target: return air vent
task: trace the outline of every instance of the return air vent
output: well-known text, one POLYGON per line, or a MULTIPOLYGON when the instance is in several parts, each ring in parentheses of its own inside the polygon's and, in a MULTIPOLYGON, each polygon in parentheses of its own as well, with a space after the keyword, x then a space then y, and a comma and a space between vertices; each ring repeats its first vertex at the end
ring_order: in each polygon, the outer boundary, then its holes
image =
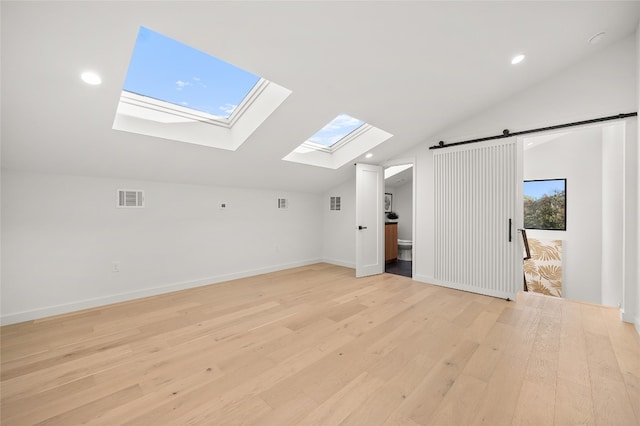
POLYGON ((330 210, 333 211, 340 211, 341 209, 341 197, 339 196, 334 196, 330 197, 330 210))
POLYGON ((117 192, 118 196, 117 201, 117 207, 122 208, 140 208, 144 207, 144 193, 142 190, 138 190, 118 189, 117 192))
POLYGON ((278 198, 278 209, 287 209, 288 207, 288 199, 284 198, 278 198))

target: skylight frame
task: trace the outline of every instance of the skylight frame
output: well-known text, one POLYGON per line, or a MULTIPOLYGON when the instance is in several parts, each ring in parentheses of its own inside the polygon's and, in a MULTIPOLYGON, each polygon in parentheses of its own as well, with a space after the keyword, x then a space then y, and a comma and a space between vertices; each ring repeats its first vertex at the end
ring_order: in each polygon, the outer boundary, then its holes
POLYGON ((290 95, 292 91, 269 80, 261 79, 252 92, 236 109, 232 115, 227 119, 178 106, 174 104, 123 91, 119 100, 112 128, 116 130, 174 141, 233 151, 237 150, 271 115, 290 95))
POLYGON ((261 78, 259 80, 239 105, 234 110, 228 118, 218 116, 191 108, 155 98, 125 90, 122 90, 120 101, 122 103, 163 114, 171 115, 208 124, 215 125, 227 128, 231 128, 251 106, 265 89, 269 83, 267 79, 261 78))

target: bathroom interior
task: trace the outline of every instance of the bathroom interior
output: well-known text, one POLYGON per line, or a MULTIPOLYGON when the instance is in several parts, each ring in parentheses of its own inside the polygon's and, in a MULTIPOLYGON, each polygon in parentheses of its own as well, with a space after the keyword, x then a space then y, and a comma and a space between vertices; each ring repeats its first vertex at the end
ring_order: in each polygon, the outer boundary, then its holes
POLYGON ((385 262, 385 272, 412 278, 413 237, 413 164, 404 164, 391 166, 385 169, 385 262))

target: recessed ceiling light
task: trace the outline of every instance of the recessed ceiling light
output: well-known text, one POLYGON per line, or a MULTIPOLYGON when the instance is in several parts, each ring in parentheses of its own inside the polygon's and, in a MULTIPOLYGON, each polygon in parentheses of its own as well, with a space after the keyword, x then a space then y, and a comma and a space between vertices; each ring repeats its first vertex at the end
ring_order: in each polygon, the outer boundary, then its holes
POLYGON ((605 37, 606 33, 604 32, 600 32, 596 34, 589 39, 588 43, 593 45, 599 43, 605 37))
POLYGON ((517 64, 521 62, 525 59, 525 55, 523 54, 518 54, 512 58, 511 63, 513 65, 517 64))
POLYGON ((97 85, 101 84, 102 81, 100 76, 94 72, 90 71, 86 71, 81 74, 81 79, 86 83, 92 85, 97 85))
POLYGON ((367 158, 371 158, 373 155, 372 153, 368 153, 364 156, 367 158))

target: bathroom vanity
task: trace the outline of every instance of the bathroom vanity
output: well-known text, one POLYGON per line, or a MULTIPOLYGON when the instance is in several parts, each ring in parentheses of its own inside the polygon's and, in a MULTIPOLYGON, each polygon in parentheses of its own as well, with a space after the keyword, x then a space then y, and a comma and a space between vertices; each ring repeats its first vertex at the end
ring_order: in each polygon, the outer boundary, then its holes
POLYGON ((397 241, 398 237, 397 224, 396 222, 386 222, 385 225, 385 262, 395 261, 398 257, 398 246, 397 241))

